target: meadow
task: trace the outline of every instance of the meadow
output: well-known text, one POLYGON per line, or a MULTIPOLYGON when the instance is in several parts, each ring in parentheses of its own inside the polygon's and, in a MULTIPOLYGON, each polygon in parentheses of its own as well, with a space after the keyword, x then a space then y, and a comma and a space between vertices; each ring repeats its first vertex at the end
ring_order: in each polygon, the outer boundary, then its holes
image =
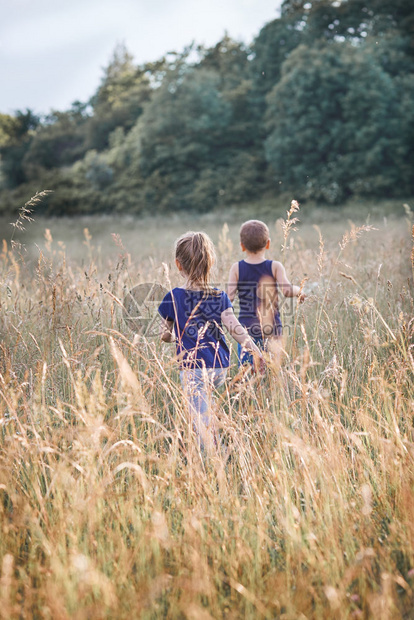
POLYGON ((237 242, 239 224, 253 212, 229 212, 218 215, 137 219, 103 218, 21 221, 26 231, 1 227, 3 242, 0 260, 0 617, 30 619, 168 618, 189 620, 278 618, 289 620, 318 618, 381 619, 414 618, 414 510, 413 277, 412 212, 402 207, 397 215, 372 214, 370 220, 362 210, 310 213, 305 209, 281 219, 269 210, 263 213, 272 233, 272 256, 283 261, 294 284, 302 282, 308 298, 302 305, 282 304, 285 335, 281 359, 269 358, 264 376, 241 376, 234 359, 229 379, 216 398, 216 412, 228 458, 200 458, 180 389, 172 345, 163 345, 156 336, 134 335, 123 319, 123 296, 137 283, 158 281, 166 287, 180 283, 172 263, 173 240, 184 230, 202 228, 212 236, 219 256, 214 280, 223 287, 231 263, 241 258, 237 242))

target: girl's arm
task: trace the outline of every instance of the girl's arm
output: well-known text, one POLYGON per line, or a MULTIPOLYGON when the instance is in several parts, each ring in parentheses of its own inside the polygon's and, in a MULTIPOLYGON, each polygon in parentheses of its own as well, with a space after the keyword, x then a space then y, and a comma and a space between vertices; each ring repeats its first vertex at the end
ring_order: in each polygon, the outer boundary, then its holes
POLYGON ((174 341, 173 330, 174 322, 166 319, 162 319, 161 332, 161 340, 164 342, 169 343, 174 341))
POLYGON ((273 275, 279 288, 285 297, 299 297, 299 301, 304 301, 305 295, 301 291, 300 287, 292 284, 287 277, 286 271, 284 267, 281 263, 277 261, 272 261, 272 269, 273 275))
POLYGON ((221 313, 221 321, 231 335, 242 347, 256 355, 262 362, 263 358, 262 353, 249 335, 247 331, 240 323, 235 315, 232 308, 228 308, 221 313))
POLYGON ((238 263, 234 263, 231 267, 229 272, 227 288, 227 294, 231 302, 233 302, 237 292, 239 272, 239 267, 238 263))

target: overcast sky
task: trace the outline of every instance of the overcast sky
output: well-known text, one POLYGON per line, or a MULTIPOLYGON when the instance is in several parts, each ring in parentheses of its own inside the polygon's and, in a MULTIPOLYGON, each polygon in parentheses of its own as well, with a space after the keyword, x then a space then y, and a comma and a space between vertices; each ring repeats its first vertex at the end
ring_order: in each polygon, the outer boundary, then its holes
POLYGON ((102 68, 106 66, 117 43, 125 43, 137 63, 156 60, 169 51, 180 51, 193 40, 201 44, 213 45, 220 40, 226 29, 231 37, 250 43, 264 24, 280 15, 281 0, 0 0, 0 113, 12 113, 17 109, 31 108, 38 113, 47 113, 50 109, 65 110, 76 100, 85 101, 95 92, 102 76, 102 68))

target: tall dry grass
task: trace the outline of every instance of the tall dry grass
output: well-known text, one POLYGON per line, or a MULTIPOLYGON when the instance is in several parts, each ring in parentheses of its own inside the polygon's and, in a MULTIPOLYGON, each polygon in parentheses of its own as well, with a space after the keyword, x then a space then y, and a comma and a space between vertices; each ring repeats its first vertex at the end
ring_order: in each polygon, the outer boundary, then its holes
MULTIPOLYGON (((414 577, 413 299, 410 236, 401 226, 370 230, 350 224, 345 235, 338 227, 328 240, 320 230, 319 250, 310 249, 290 228, 283 230, 284 259, 290 274, 306 278, 307 302, 299 307, 284 305, 284 322, 289 328, 280 364, 270 359, 266 375, 238 382, 234 366, 228 383, 217 399, 217 415, 228 456, 227 463, 199 457, 186 413, 171 347, 133 337, 122 322, 122 298, 133 283, 164 278, 159 264, 134 263, 118 238, 119 256, 113 264, 103 267, 86 231, 88 262, 73 262, 48 230, 35 266, 26 263, 24 246, 4 244, 0 259, 1 306, 0 311, 0 618, 185 618, 192 620, 215 618, 388 618, 412 618, 414 577)), ((225 226, 219 240, 218 280, 224 281, 229 264, 238 256, 225 226)))

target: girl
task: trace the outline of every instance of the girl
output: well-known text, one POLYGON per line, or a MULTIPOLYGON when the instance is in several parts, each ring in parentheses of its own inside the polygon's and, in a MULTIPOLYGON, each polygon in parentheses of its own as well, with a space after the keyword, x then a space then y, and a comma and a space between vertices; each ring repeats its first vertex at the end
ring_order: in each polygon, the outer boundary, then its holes
POLYGON ((235 340, 247 350, 254 354, 256 363, 263 363, 261 352, 235 316, 230 300, 225 292, 211 287, 210 282, 210 273, 215 261, 214 245, 208 235, 202 232, 187 232, 175 242, 175 263, 184 280, 183 286, 175 288, 166 295, 159 307, 159 312, 164 321, 162 339, 166 343, 173 341, 173 328, 175 333, 177 354, 180 366, 180 378, 189 402, 190 413, 200 448, 211 452, 216 442, 211 422, 209 402, 213 388, 220 386, 225 380, 230 356, 222 328, 223 324, 235 340))

